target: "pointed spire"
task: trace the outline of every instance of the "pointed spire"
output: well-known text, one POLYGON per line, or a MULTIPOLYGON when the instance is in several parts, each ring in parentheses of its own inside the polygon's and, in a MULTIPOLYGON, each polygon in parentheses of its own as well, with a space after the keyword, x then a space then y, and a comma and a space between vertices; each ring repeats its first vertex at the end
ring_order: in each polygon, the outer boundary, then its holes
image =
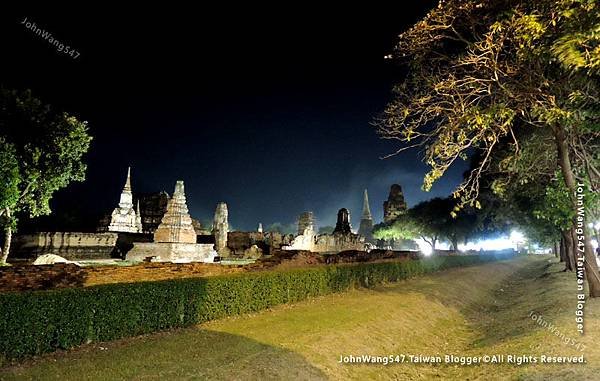
POLYGON ((139 233, 141 233, 143 232, 143 228, 141 216, 140 207, 140 202, 138 198, 137 202, 136 211, 136 227, 139 233))
POLYGON ((366 190, 365 188, 364 193, 363 208, 362 215, 362 219, 372 219, 369 203, 368 196, 367 188, 366 190))
POLYGON ((360 236, 365 237, 365 242, 373 243, 373 237, 372 233, 373 229, 373 221, 370 209, 367 190, 365 189, 364 191, 363 210, 359 228, 358 233, 360 236))
POLYGON ((131 192, 130 172, 130 168, 132 167, 128 167, 127 176, 126 182, 123 191, 126 192, 131 192))
POLYGON ((114 209, 111 215, 111 221, 108 229, 109 231, 128 232, 141 232, 141 223, 139 223, 139 213, 137 216, 134 208, 133 197, 131 189, 130 172, 130 167, 128 167, 126 182, 120 196, 118 207, 114 209))
POLYGON ((124 210, 132 210, 134 206, 133 204, 133 200, 131 188, 130 173, 130 167, 128 167, 127 176, 127 178, 122 192, 120 198, 119 207, 124 210))
POLYGON ((173 194, 173 198, 181 198, 185 199, 184 182, 181 180, 180 180, 176 182, 176 184, 175 189, 173 194))

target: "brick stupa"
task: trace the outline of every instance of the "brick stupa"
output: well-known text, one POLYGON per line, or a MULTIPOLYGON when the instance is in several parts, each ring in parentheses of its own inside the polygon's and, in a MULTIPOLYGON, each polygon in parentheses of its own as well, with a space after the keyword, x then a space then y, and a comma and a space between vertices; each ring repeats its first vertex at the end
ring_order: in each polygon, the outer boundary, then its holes
POLYGON ((196 233, 193 227, 191 218, 188 212, 188 208, 186 204, 186 200, 183 181, 177 181, 173 195, 169 200, 167 206, 166 211, 162 218, 161 222, 154 234, 154 242, 165 243, 196 243, 196 233))
POLYGON ((168 201, 166 210, 157 229, 154 233, 154 242, 136 242, 133 247, 127 254, 126 259, 134 261, 148 260, 162 262, 213 262, 217 254, 213 244, 196 244, 197 238, 187 207, 183 181, 177 181, 173 195, 168 201))

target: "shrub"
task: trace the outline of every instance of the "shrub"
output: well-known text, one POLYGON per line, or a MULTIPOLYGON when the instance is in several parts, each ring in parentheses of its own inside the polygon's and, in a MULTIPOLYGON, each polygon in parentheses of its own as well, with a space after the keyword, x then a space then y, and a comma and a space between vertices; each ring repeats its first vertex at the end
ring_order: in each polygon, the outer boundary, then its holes
POLYGON ((184 327, 219 318, 258 311, 280 304, 294 302, 330 293, 344 291, 354 287, 371 287, 386 281, 395 281, 451 267, 477 264, 499 259, 508 259, 508 255, 498 256, 475 256, 436 257, 422 260, 408 260, 393 262, 349 264, 333 266, 322 266, 293 270, 249 273, 203 278, 192 278, 162 281, 100 285, 86 288, 59 289, 46 291, 0 293, 0 352, 6 358, 16 358, 69 348, 85 343, 110 340, 179 327, 184 327))

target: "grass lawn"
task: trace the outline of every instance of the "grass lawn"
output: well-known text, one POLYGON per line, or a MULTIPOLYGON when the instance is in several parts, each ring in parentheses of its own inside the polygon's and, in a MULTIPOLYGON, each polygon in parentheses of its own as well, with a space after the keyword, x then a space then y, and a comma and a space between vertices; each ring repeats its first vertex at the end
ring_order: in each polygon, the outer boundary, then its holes
POLYGON ((331 295, 250 315, 211 322, 198 327, 112 342, 89 345, 71 351, 51 354, 0 370, 0 380, 102 380, 123 379, 146 380, 206 379, 240 380, 273 379, 316 380, 320 379, 473 380, 600 380, 600 300, 587 301, 585 318, 586 336, 578 335, 574 321, 575 301, 575 275, 561 272, 562 266, 549 256, 537 256, 446 271, 369 290, 354 290, 343 294, 331 295), (340 355, 357 355, 366 354, 384 356, 395 354, 476 356, 500 354, 525 355, 584 355, 587 361, 585 365, 545 364, 488 364, 471 366, 418 364, 338 364, 340 355), (532 311, 557 327, 559 332, 586 345, 583 351, 563 343, 560 338, 530 318, 532 311))

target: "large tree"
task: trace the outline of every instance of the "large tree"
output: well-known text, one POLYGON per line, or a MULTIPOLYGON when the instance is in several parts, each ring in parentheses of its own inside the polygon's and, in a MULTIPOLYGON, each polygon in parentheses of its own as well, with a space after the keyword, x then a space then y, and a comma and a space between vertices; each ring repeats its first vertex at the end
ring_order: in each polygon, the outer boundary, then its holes
POLYGON ((86 165, 82 161, 83 155, 88 151, 91 140, 86 123, 78 120, 73 116, 63 112, 56 111, 33 96, 30 91, 19 91, 0 88, 0 226, 4 229, 3 247, 0 252, 0 264, 6 263, 10 248, 12 233, 16 226, 18 214, 33 217, 51 213, 49 202, 55 191, 65 187, 72 181, 84 181, 86 165))
MULTIPOLYGON (((575 270, 575 257, 571 227, 575 213, 561 173, 557 168, 556 151, 546 149, 553 146, 553 137, 549 130, 543 129, 526 130, 520 129, 518 138, 520 151, 515 154, 510 144, 503 141, 491 156, 489 170, 483 174, 481 184, 485 195, 484 208, 496 221, 516 227, 527 235, 530 240, 544 245, 554 247, 566 265, 566 270, 575 270)), ((480 158, 476 157, 471 167, 478 168, 480 158)))
MULTIPOLYGON (((481 178, 489 168, 498 147, 508 146, 513 154, 506 156, 507 161, 518 158, 523 131, 540 130, 551 137, 551 146, 546 146, 544 150, 552 149, 572 206, 575 211, 577 184, 584 184, 595 192, 599 189, 598 150, 600 110, 599 101, 600 8, 595 0, 489 0, 485 1, 444 0, 423 19, 401 36, 394 55, 409 64, 410 70, 405 80, 395 88, 395 98, 387 107, 377 126, 382 137, 407 142, 400 150, 417 146, 424 147, 425 161, 431 167, 424 179, 424 187, 427 191, 455 161, 477 151, 481 157, 477 166, 457 189, 454 195, 460 201, 459 206, 471 205, 477 207, 481 178)), ((585 267, 591 296, 600 296, 600 277, 589 239, 585 243, 585 267)))
POLYGON ((377 225, 374 229, 374 238, 387 240, 392 239, 413 239, 420 238, 431 246, 432 250, 436 250, 436 244, 441 240, 448 240, 452 245, 454 250, 458 250, 458 242, 465 242, 476 233, 478 226, 477 216, 471 210, 467 211, 463 210, 453 218, 452 214, 456 202, 451 198, 433 198, 416 205, 390 223, 377 225))

